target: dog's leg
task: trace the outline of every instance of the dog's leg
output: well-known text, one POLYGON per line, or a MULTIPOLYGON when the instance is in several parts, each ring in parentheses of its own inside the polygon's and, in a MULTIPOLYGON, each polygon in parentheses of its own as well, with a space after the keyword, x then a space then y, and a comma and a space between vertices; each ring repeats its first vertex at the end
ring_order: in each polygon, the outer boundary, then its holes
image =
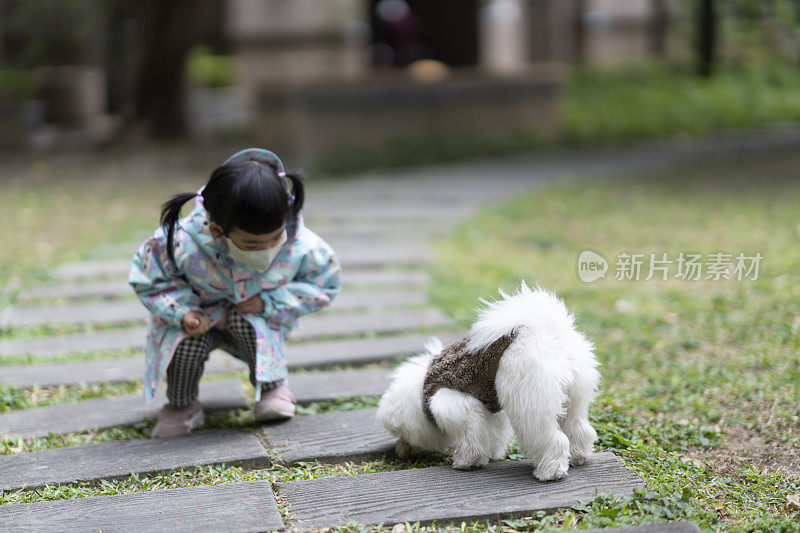
POLYGON ((398 439, 395 447, 395 451, 398 458, 406 458, 410 456, 412 452, 412 448, 402 435, 398 439))
POLYGON ((515 362, 514 355, 507 351, 498 371, 496 385, 499 400, 515 431, 520 449, 524 454, 536 461, 534 476, 541 481, 557 480, 566 476, 569 465, 569 439, 560 429, 558 421, 564 414, 564 405, 568 399, 563 389, 570 385, 571 375, 568 369, 554 361, 531 363, 530 358, 519 357, 515 362))
POLYGON ((508 446, 513 436, 513 430, 508 417, 503 411, 496 413, 492 413, 488 418, 489 431, 493 434, 495 439, 492 453, 490 457, 494 460, 500 460, 506 457, 508 450, 508 446))
POLYGON ((570 465, 577 466, 585 463, 588 457, 593 451, 593 444, 597 438, 596 432, 589 422, 588 416, 589 406, 593 399, 601 376, 593 367, 580 367, 575 373, 572 387, 568 390, 569 400, 566 415, 560 423, 560 427, 570 440, 570 465))
POLYGON ((472 396, 447 388, 442 388, 431 397, 430 404, 430 409, 440 428, 450 437, 452 445, 456 446, 456 451, 453 457, 453 469, 467 469, 479 467, 486 465, 496 450, 496 438, 487 419, 493 416, 479 400, 472 396))

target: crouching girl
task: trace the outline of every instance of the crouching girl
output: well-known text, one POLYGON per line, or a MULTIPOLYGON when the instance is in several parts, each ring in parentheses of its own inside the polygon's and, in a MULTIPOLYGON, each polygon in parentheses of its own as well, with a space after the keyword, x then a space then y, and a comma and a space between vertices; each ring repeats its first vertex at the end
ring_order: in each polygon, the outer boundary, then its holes
POLYGON ((149 311, 146 362, 143 384, 145 400, 152 401, 166 375, 168 404, 163 407, 151 436, 158 437, 185 434, 204 423, 204 412, 198 399, 198 385, 211 350, 221 348, 248 364, 255 395, 254 416, 257 422, 294 416, 296 402, 289 389, 284 343, 297 318, 328 306, 340 290, 338 261, 329 245, 304 226, 301 211, 305 190, 298 174, 286 173, 279 157, 265 149, 247 149, 237 153, 213 171, 207 184, 196 193, 177 194, 163 205, 160 228, 140 247, 130 270, 129 283, 149 311), (196 206, 187 217, 179 219, 182 205, 193 198, 196 206))

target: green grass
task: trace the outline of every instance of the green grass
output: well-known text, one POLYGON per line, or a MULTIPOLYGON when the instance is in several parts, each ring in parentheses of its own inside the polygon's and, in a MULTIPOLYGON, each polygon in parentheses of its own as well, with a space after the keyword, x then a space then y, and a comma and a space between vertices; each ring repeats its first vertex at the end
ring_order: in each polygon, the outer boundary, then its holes
MULTIPOLYGON (((597 343, 605 384, 591 414, 600 438, 596 449, 614 451, 647 482, 651 492, 622 499, 601 495, 592 502, 552 514, 434 528, 408 524, 408 531, 515 531, 608 526, 690 519, 708 528, 735 531, 798 531, 799 512, 788 505, 786 495, 800 493, 798 475, 780 467, 800 455, 800 260, 798 206, 800 156, 789 156, 728 164, 703 164, 621 182, 573 184, 537 191, 465 223, 441 248, 432 297, 464 326, 469 326, 479 297, 493 297, 500 283, 510 290, 520 277, 558 291, 577 314, 581 328, 597 343), (577 278, 577 255, 586 248, 599 252, 611 261, 620 252, 663 253, 762 252, 761 279, 747 282, 615 281, 612 268, 605 279, 586 285, 577 278)), ((77 157, 77 162, 55 165, 45 161, 19 165, 4 175, 0 210, 14 221, 14 231, 0 232, 0 247, 24 252, 0 255, 0 308, 22 287, 48 279, 48 269, 60 262, 88 257, 98 242, 123 242, 154 228, 159 204, 170 194, 199 187, 212 165, 191 172, 183 164, 117 163, 77 157)), ((683 77, 668 85, 639 71, 613 74, 578 73, 597 88, 582 95, 577 84, 567 88, 565 143, 619 142, 633 138, 706 133, 721 128, 796 119, 797 84, 789 73, 784 81, 759 78, 737 89, 738 73, 707 82, 683 77)), ((447 458, 433 457, 417 463, 383 460, 338 466, 312 464, 250 472, 232 466, 127 478, 94 486, 80 485, 0 494, 0 503, 18 503, 257 479, 300 479, 445 464, 447 458)), ((153 423, 147 421, 128 428, 0 442, 0 455, 149 436, 153 423)), ((0 391, 0 403, 15 409, 139 390, 139 383, 109 386, 0 391)), ((376 398, 353 398, 303 407, 300 414, 375 407, 376 398)), ((211 415, 206 427, 253 427, 252 415, 247 409, 211 415)), ((497 140, 497 153, 513 153, 536 145, 524 134, 511 142, 497 140)), ((392 165, 439 160, 440 152, 420 155, 413 146, 392 165)), ((480 156, 483 145, 462 145, 453 139, 446 150, 448 159, 462 158, 464 146, 480 156)), ((69 355, 57 361, 117 358, 119 353, 69 355)), ((31 357, 0 358, 0 366, 39 363, 31 357)), ((42 335, 52 330, 29 330, 18 335, 42 335)), ((338 531, 366 530, 353 524, 338 531)))
MULTIPOLYGON (((376 151, 356 149, 336 152, 335 157, 312 164, 311 178, 317 183, 325 174, 344 174, 371 169, 415 165, 521 153, 549 146, 602 144, 687 135, 698 136, 730 128, 746 128, 800 121, 800 70, 772 65, 725 70, 710 80, 699 79, 688 72, 652 65, 610 70, 573 70, 566 76, 563 91, 563 130, 556 141, 546 141, 531 131, 509 132, 493 137, 460 134, 434 140, 400 139, 376 151)), ((195 149, 164 144, 156 147, 118 147, 101 154, 84 155, 68 154, 30 158, 7 154, 1 179, 0 212, 13 222, 14 231, 0 232, 0 248, 21 252, 0 255, 0 308, 10 304, 23 287, 50 279, 48 272, 57 264, 89 257, 98 243, 126 243, 155 230, 160 204, 172 194, 198 189, 206 180, 213 167, 238 148, 217 145, 195 149)), ((308 166, 312 162, 288 160, 288 167, 308 166)))
MULTIPOLYGON (((701 164, 625 180, 574 183, 529 193, 498 209, 486 211, 459 227, 454 236, 440 246, 432 298, 467 327, 473 319, 478 298, 496 298, 499 285, 511 291, 521 278, 557 292, 577 315, 580 328, 596 343, 603 379, 601 394, 591 413, 601 439, 598 448, 615 451, 644 479, 655 495, 697 509, 697 519, 706 525, 717 524, 734 530, 799 531, 800 512, 789 505, 785 496, 800 492, 800 377, 800 181, 796 180, 800 155, 786 155, 756 160, 701 164), (673 259, 681 252, 763 254, 758 281, 614 280, 618 253, 667 253, 673 259), (600 252, 611 264, 605 278, 586 284, 578 278, 577 261, 581 250, 600 252)), ((627 522, 645 513, 634 504, 613 503, 627 522)), ((581 520, 590 526, 604 521, 591 507, 581 520)))
POLYGON ((800 69, 774 65, 752 65, 737 70, 727 69, 708 79, 699 78, 692 73, 656 65, 623 67, 617 70, 576 70, 571 73, 564 87, 563 142, 570 144, 616 143, 634 140, 663 138, 677 135, 697 136, 729 128, 751 128, 773 123, 800 122, 800 69))
POLYGON ((54 387, 40 387, 36 386, 28 389, 22 389, 0 384, 0 413, 51 405, 71 403, 83 400, 130 394, 141 392, 141 382, 126 382, 124 383, 80 384, 71 386, 61 385, 54 387))

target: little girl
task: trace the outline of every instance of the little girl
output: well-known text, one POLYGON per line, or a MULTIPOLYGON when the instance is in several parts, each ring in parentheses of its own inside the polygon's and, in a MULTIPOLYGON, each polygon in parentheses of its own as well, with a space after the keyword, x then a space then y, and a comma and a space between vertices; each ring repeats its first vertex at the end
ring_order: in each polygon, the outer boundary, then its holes
POLYGON ((211 349, 222 348, 249 365, 251 382, 255 388, 254 418, 258 421, 293 417, 296 402, 288 388, 284 341, 298 317, 328 306, 340 290, 340 266, 329 244, 304 226, 301 211, 305 191, 299 175, 286 172, 277 155, 265 149, 248 149, 238 152, 214 170, 207 184, 196 193, 177 194, 163 205, 160 228, 140 248, 130 269, 129 282, 149 312, 146 363, 143 385, 146 402, 152 402, 166 373, 168 403, 160 412, 152 437, 185 434, 204 423, 203 407, 198 401, 198 384, 211 349), (188 216, 179 220, 182 205, 194 197, 196 206, 188 216))

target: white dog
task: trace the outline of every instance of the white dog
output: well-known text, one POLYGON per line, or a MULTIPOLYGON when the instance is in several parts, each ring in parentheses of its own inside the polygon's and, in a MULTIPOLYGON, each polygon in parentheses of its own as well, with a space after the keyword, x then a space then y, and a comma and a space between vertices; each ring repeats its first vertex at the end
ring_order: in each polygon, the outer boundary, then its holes
POLYGON ((542 481, 560 479, 566 475, 569 465, 582 465, 592 452, 597 435, 588 420, 588 408, 594 398, 600 379, 592 344, 575 328, 573 316, 556 296, 539 288, 532 290, 522 283, 517 294, 507 295, 501 290, 501 300, 485 304, 467 337, 444 348, 439 340, 434 338, 426 346, 427 352, 407 360, 394 372, 392 383, 380 400, 377 417, 398 440, 396 450, 401 458, 414 451, 445 451, 454 446, 453 468, 466 469, 483 466, 493 459, 503 459, 512 435, 516 434, 520 450, 535 461, 534 477, 542 481))

